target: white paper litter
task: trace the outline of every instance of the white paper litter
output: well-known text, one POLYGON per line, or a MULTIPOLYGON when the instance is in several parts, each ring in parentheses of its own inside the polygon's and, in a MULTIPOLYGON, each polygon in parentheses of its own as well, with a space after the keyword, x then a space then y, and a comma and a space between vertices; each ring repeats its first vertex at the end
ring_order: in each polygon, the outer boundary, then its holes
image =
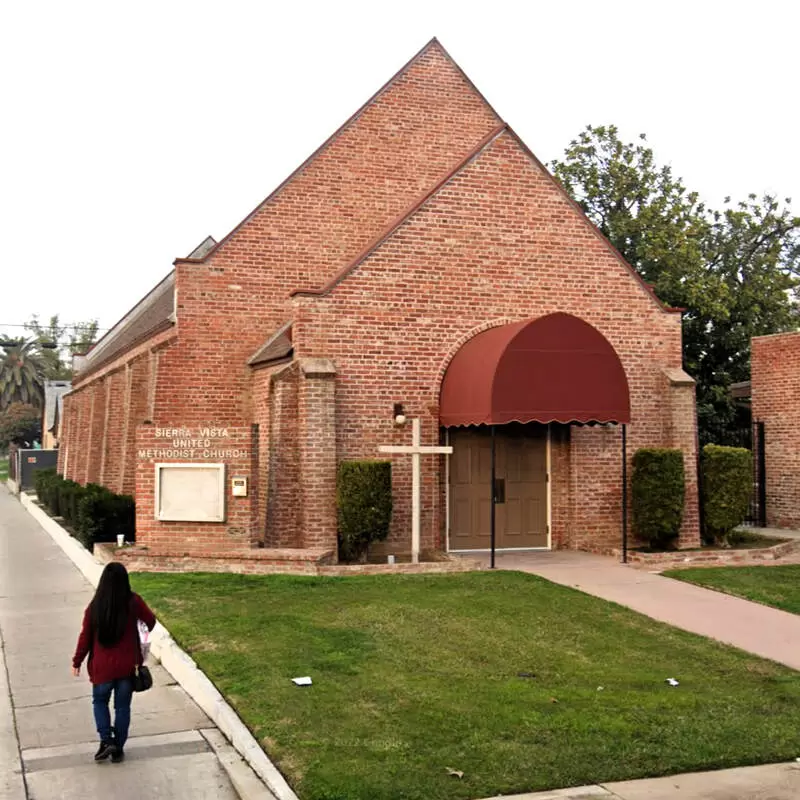
POLYGON ((679 681, 673 678, 669 678, 665 680, 669 685, 674 687, 679 685, 679 681))
POLYGON ((303 686, 312 685, 312 679, 307 676, 294 678, 293 677, 292 682, 299 686, 303 686))

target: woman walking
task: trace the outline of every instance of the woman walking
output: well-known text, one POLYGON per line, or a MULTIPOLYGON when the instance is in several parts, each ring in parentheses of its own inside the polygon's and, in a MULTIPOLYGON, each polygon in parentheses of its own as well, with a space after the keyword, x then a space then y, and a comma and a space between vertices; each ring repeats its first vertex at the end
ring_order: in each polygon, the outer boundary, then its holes
POLYGON ((114 562, 107 565, 102 573, 95 595, 85 611, 82 626, 72 664, 74 676, 79 676, 82 662, 88 654, 88 673, 93 686, 93 710, 100 743, 94 761, 104 761, 110 756, 113 763, 122 762, 130 723, 130 709, 133 690, 133 674, 142 661, 137 620, 143 621, 151 631, 156 623, 155 616, 141 598, 131 590, 127 571, 122 564, 114 562), (112 728, 109 706, 112 690, 114 694, 115 720, 112 728))

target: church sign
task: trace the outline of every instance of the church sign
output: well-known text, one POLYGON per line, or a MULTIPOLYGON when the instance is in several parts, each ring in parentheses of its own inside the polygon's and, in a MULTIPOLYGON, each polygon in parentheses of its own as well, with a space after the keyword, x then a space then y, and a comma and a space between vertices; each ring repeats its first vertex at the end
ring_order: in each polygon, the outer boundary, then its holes
POLYGON ((233 445, 228 427, 199 426, 201 427, 154 427, 153 432, 154 440, 152 448, 139 448, 137 452, 139 460, 166 459, 187 459, 220 460, 243 459, 249 456, 249 450, 233 445))
POLYGON ((152 525, 155 532, 162 523, 206 523, 216 527, 222 522, 235 531, 244 529, 250 522, 254 499, 246 487, 253 473, 257 450, 254 446, 254 429, 250 426, 229 426, 221 424, 179 424, 144 424, 137 427, 136 451, 138 463, 137 474, 137 501, 142 509, 139 518, 143 529, 152 525), (147 524, 143 517, 150 517, 147 524))

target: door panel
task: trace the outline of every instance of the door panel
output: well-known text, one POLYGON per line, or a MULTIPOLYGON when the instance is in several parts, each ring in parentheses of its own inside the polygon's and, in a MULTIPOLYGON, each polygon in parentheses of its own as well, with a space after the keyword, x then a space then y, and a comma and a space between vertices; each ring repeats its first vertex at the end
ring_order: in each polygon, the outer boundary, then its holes
MULTIPOLYGON (((511 425, 496 428, 496 478, 505 481, 505 502, 495 505, 496 546, 500 548, 519 547, 548 547, 547 518, 546 426, 536 425, 511 425)), ((491 437, 489 428, 459 429, 451 430, 450 441, 454 449, 450 465, 450 549, 486 549, 490 548, 491 480, 491 437)))
POLYGON ((507 498, 504 528, 499 532, 497 547, 548 547, 547 520, 547 482, 546 427, 537 425, 506 426, 498 443, 504 451, 504 461, 506 473, 506 492, 507 498))
POLYGON ((489 487, 491 474, 491 438, 482 432, 458 429, 452 432, 451 440, 455 449, 451 457, 450 476, 450 496, 451 512, 450 543, 451 549, 479 549, 490 547, 490 520, 491 508, 489 487))

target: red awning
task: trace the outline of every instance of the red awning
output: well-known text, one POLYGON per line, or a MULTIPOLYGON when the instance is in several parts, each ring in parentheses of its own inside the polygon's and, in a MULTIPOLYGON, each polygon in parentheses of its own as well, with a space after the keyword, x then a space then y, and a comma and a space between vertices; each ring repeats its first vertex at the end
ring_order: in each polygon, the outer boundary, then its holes
POLYGON ((602 422, 626 423, 630 421, 630 406, 627 380, 621 363, 613 347, 595 328, 578 318, 564 313, 555 313, 540 318, 493 328, 478 334, 461 347, 452 360, 443 379, 440 398, 440 422, 445 426, 539 422, 602 422))

